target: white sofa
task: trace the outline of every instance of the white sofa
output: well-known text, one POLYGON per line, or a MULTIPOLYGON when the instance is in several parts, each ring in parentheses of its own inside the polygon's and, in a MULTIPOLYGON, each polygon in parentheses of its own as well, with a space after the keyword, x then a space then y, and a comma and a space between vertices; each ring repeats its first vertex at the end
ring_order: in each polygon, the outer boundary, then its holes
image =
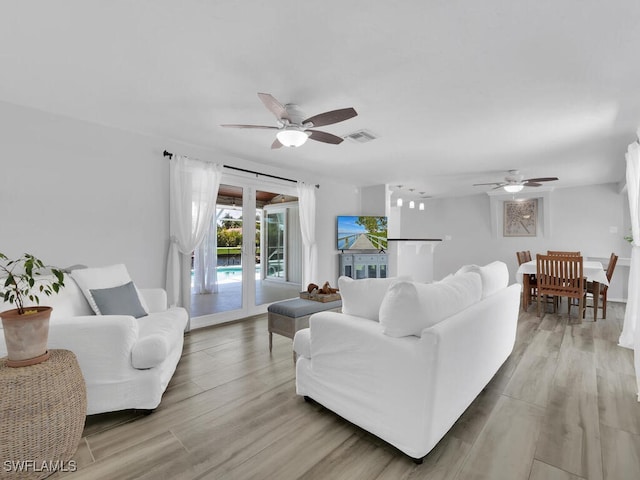
POLYGON ((484 267, 469 266, 440 282, 426 284, 390 279, 353 280, 340 277, 339 285, 343 301, 343 313, 321 312, 310 317, 310 328, 299 331, 294 339, 294 349, 298 356, 296 367, 296 388, 298 394, 314 400, 346 419, 395 446, 418 462, 432 449, 487 384, 514 348, 521 287, 516 284, 508 286, 509 273, 504 262, 494 262, 484 267))
MULTIPOLYGON (((87 386, 87 415, 127 409, 153 410, 157 407, 181 357, 188 314, 184 308, 167 308, 167 298, 164 289, 136 289, 142 306, 147 314, 139 318, 123 314, 108 314, 96 315, 78 283, 99 289, 109 289, 122 284, 129 276, 123 264, 107 267, 76 270, 65 276, 65 288, 57 295, 40 299, 41 304, 53 307, 49 329, 48 349, 68 349, 75 353, 87 386)), ((0 358, 7 355, 3 331, 0 323, 0 358)), ((16 308, 12 305, 0 303, 0 311, 16 308)))

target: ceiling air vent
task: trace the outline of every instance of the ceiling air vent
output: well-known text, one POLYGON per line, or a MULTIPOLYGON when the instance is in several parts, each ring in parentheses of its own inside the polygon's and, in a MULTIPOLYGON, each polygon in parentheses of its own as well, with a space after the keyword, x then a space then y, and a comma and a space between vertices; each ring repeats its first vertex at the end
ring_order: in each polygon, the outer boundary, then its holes
POLYGON ((373 140, 379 138, 371 132, 367 130, 360 130, 350 134, 345 137, 355 142, 361 143, 365 143, 373 140))

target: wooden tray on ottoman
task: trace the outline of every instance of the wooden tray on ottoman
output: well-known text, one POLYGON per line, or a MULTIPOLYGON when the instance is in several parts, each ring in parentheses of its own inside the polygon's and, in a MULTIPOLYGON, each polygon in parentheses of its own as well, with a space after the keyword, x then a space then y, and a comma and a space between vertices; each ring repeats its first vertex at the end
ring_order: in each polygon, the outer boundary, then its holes
POLYGON ((324 303, 334 301, 341 300, 341 297, 339 293, 325 294, 311 294, 304 291, 299 293, 300 299, 304 299, 316 301, 324 303))

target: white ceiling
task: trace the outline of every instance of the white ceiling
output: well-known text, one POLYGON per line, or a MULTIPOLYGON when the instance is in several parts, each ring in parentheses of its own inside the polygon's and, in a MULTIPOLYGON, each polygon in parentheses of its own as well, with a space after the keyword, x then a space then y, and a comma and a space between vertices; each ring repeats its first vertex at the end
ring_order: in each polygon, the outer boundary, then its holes
POLYGON ((500 0, 326 1, 142 0, 4 1, 0 18, 0 100, 88 121, 198 145, 264 164, 326 175, 330 171, 343 181, 364 185, 399 184, 436 196, 486 191, 470 184, 502 180, 507 169, 519 169, 525 177, 558 176, 557 187, 623 181, 624 154, 640 123, 640 2, 636 0, 500 0), (342 136, 364 128, 380 137, 362 145, 348 140, 337 146, 310 141, 301 147, 270 150, 274 131, 223 129, 221 123, 275 124, 275 118, 259 101, 256 92, 269 92, 283 103, 296 103, 310 116, 324 111, 353 106, 359 114, 356 118, 320 129, 342 136))

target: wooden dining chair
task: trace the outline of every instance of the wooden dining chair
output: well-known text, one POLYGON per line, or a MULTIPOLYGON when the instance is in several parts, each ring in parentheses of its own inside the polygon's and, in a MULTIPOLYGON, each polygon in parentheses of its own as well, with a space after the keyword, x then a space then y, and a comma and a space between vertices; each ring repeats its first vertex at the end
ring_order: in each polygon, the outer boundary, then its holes
MULTIPOLYGON (((537 283, 536 276, 532 274, 523 274, 522 308, 526 311, 532 303, 532 298, 537 297, 537 283)), ((516 252, 518 263, 519 265, 531 261, 531 255, 530 251, 520 251, 516 252)))
MULTIPOLYGON (((607 285, 599 284, 599 308, 602 308, 603 313, 601 318, 606 319, 607 303, 607 295, 608 287, 607 285)), ((618 257, 615 253, 612 253, 606 271, 606 276, 609 283, 610 283, 617 263, 618 257)), ((594 293, 594 287, 592 282, 587 282, 586 287, 586 292, 587 296, 591 295, 592 300, 594 293)), ((589 307, 593 308, 593 301, 590 305, 586 303, 586 299, 585 298, 585 307, 589 307)), ((594 309, 594 321, 597 321, 597 313, 594 309)))
POLYGON ((542 302, 547 296, 552 295, 556 297, 566 297, 569 299, 568 304, 568 314, 571 314, 572 299, 578 300, 578 318, 582 319, 584 312, 584 304, 586 296, 586 284, 583 272, 583 257, 577 256, 543 255, 539 254, 536 257, 538 292, 538 316, 541 317, 541 312, 542 302))
POLYGON ((530 251, 518 251, 520 252, 516 252, 518 263, 520 265, 527 262, 532 260, 530 251))
POLYGON ((581 252, 579 251, 554 251, 548 250, 546 255, 561 256, 581 256, 581 252))

